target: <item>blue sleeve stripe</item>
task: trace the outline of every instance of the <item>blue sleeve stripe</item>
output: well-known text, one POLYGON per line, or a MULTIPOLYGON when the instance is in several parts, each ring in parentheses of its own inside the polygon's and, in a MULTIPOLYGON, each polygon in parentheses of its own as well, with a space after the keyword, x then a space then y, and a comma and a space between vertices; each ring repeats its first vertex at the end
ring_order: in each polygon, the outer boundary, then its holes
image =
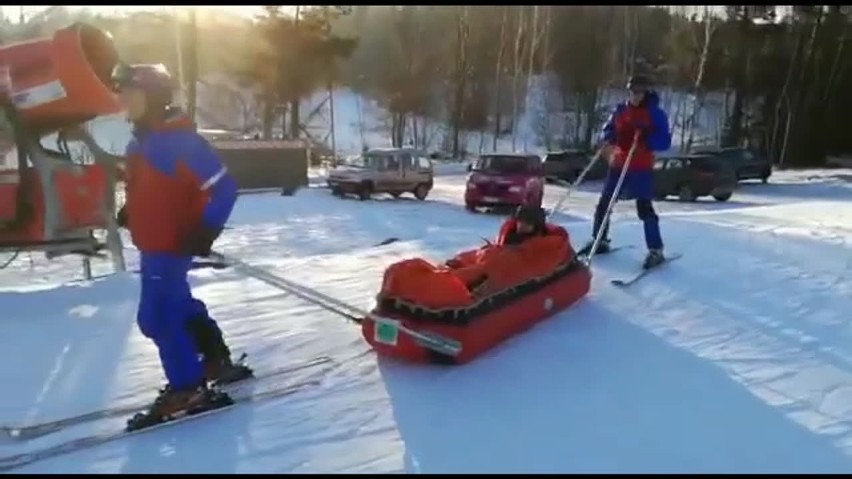
POLYGON ((218 229, 224 228, 236 202, 237 196, 237 189, 236 184, 231 177, 226 175, 221 178, 210 190, 210 200, 204 209, 202 216, 202 220, 205 225, 218 229))
POLYGON ((190 138, 190 145, 185 160, 188 167, 197 180, 201 191, 208 191, 209 199, 202 214, 202 221, 208 227, 219 229, 223 228, 231 213, 237 198, 237 188, 235 183, 228 173, 226 168, 221 162, 217 154, 201 135, 196 135, 190 138))
POLYGON ((220 170, 201 185, 201 190, 205 191, 209 189, 218 183, 221 179, 225 177, 227 173, 227 168, 223 166, 220 170))

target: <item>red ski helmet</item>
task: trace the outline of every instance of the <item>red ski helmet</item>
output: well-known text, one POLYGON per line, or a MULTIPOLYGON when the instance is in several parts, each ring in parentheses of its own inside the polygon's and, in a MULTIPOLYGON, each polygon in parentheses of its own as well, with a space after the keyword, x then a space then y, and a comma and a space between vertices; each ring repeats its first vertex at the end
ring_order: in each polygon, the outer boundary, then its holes
POLYGON ((138 64, 134 65, 120 64, 114 69, 112 76, 114 90, 119 92, 126 89, 138 89, 145 92, 149 105, 163 108, 170 105, 173 100, 173 90, 174 84, 173 79, 164 65, 160 64, 138 64))

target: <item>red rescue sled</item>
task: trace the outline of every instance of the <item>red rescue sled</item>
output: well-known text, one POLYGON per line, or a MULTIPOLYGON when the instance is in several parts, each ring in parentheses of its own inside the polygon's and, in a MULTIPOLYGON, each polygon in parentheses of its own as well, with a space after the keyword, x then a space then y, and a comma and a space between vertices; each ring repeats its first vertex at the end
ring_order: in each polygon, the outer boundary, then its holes
MULTIPOLYGON (((363 336, 377 353, 415 362, 449 364, 462 364, 470 361, 509 338, 568 308, 590 291, 591 272, 575 255, 565 231, 550 224, 549 228, 563 235, 568 247, 551 271, 526 278, 510 287, 484 297, 478 297, 472 304, 461 307, 439 308, 429 307, 396 297, 388 297, 380 293, 377 305, 361 323, 363 336)), ((437 267, 434 274, 447 275, 446 267, 437 267)), ((386 272, 383 293, 391 276, 386 272)), ((401 262, 388 268, 389 270, 405 262, 401 262)), ((456 258, 473 253, 466 252, 456 258)))

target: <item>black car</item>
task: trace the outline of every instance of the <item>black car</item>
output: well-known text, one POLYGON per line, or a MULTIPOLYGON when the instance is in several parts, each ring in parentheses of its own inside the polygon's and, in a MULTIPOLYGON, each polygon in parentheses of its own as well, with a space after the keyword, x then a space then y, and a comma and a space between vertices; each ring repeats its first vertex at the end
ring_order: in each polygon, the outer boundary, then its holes
POLYGON ((731 198, 737 183, 734 168, 728 163, 720 160, 716 157, 711 155, 681 155, 658 158, 654 163, 654 185, 655 197, 661 200, 671 195, 677 195, 681 201, 694 201, 701 196, 711 196, 718 201, 726 201, 731 198))
MULTIPOLYGON (((558 152, 550 152, 545 157, 543 165, 543 171, 547 180, 559 180, 573 183, 594 157, 587 151, 575 149, 558 152)), ((606 175, 607 171, 607 162, 599 160, 591 169, 587 174, 583 181, 591 181, 603 179, 606 175)))
POLYGON ((730 164, 734 167, 737 180, 760 179, 763 183, 767 183, 772 173, 772 163, 766 158, 746 148, 733 147, 731 148, 700 148, 691 150, 693 154, 710 155, 730 164))

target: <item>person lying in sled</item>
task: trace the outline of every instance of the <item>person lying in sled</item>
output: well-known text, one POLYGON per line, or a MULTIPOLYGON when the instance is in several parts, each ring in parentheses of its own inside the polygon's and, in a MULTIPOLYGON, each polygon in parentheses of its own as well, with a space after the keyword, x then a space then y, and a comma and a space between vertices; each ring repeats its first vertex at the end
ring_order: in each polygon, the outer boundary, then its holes
POLYGON ((508 218, 503 224, 498 235, 498 244, 505 245, 518 245, 533 237, 540 236, 544 236, 554 232, 549 230, 546 221, 546 215, 543 209, 537 206, 525 206, 521 205, 516 211, 513 217, 508 218))
POLYGON ((501 225, 496 243, 487 245, 482 249, 463 253, 446 262, 446 266, 454 270, 455 274, 466 283, 473 294, 479 296, 488 292, 488 287, 489 270, 495 270, 494 266, 503 262, 497 255, 522 245, 533 239, 551 235, 567 237, 567 232, 559 226, 547 224, 545 211, 541 207, 530 205, 522 205, 501 225))
MULTIPOLYGON (((523 205, 518 207, 513 216, 506 219, 501 226, 495 243, 488 243, 485 247, 496 246, 510 246, 519 245, 530 239, 551 234, 561 234, 561 228, 547 224, 545 211, 540 207, 528 205, 523 205)), ((448 268, 459 268, 477 261, 472 257, 482 250, 477 250, 463 253, 445 263, 448 268)))
POLYGON ((550 274, 558 267, 574 257, 567 232, 561 227, 546 223, 544 212, 538 207, 522 207, 502 225, 496 241, 475 249, 462 252, 442 265, 435 265, 422 258, 405 259, 389 266, 384 275, 379 300, 396 299, 432 310, 467 307, 476 303, 479 299, 497 294, 536 278, 544 277, 550 274))

